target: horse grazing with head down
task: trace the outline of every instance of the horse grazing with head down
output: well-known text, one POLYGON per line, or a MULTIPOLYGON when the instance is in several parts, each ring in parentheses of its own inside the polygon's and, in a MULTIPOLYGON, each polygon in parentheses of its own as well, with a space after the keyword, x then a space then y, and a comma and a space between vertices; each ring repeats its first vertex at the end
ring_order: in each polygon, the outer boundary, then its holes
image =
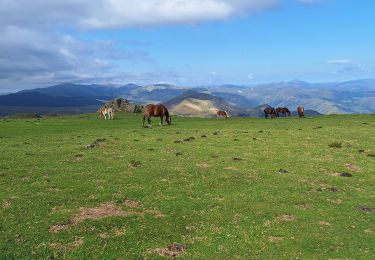
POLYGON ((281 117, 280 116, 280 114, 282 114, 281 116, 284 117, 290 116, 291 114, 288 108, 286 107, 279 107, 276 109, 276 113, 277 117, 281 117))
POLYGON ((276 117, 276 113, 274 108, 270 107, 268 107, 264 109, 265 117, 267 119, 269 114, 270 116, 271 114, 271 118, 275 118, 276 117))
POLYGON ((304 112, 304 107, 303 106, 299 106, 297 109, 297 112, 300 118, 303 117, 305 117, 304 112))
POLYGON ((151 117, 160 117, 160 125, 163 125, 163 120, 165 116, 167 124, 170 125, 172 119, 167 109, 164 105, 160 104, 155 105, 153 104, 149 104, 144 107, 143 126, 144 126, 146 118, 150 127, 151 123, 151 117))
POLYGON ((222 117, 227 119, 229 116, 228 117, 228 112, 227 111, 219 110, 218 110, 216 114, 217 114, 217 115, 218 120, 221 116, 222 117))

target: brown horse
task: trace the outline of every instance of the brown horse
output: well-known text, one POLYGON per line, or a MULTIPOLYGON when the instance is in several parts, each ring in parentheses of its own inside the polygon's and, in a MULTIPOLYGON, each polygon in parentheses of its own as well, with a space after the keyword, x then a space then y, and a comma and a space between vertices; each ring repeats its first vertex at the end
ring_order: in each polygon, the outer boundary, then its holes
POLYGON ((304 112, 304 107, 303 106, 299 106, 297 109, 297 112, 300 118, 303 117, 305 117, 304 112))
POLYGON ((284 117, 290 116, 291 114, 288 108, 286 107, 279 107, 276 109, 276 113, 277 117, 281 117, 280 116, 280 112, 282 114, 281 116, 284 117))
POLYGON ((265 117, 267 119, 269 114, 270 116, 271 114, 271 118, 275 118, 276 117, 276 113, 274 108, 270 107, 268 107, 264 109, 265 117))
POLYGON ((160 125, 163 125, 163 118, 166 117, 166 121, 170 126, 172 120, 170 115, 167 109, 164 105, 160 104, 155 105, 153 104, 149 104, 144 107, 144 111, 143 124, 144 127, 144 124, 147 117, 148 124, 151 125, 151 117, 160 117, 160 125))
POLYGON ((227 111, 219 110, 217 112, 217 118, 223 117, 224 118, 228 118, 229 117, 227 111))

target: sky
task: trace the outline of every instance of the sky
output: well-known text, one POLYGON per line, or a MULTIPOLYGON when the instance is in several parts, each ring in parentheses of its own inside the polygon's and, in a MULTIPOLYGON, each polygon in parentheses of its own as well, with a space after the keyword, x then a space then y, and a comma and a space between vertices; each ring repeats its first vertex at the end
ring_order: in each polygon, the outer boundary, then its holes
POLYGON ((292 80, 296 79, 312 82, 342 81, 366 78, 375 78, 375 15, 375 1, 369 0, 157 0, 0 0, 0 92, 11 92, 28 88, 48 86, 65 82, 90 83, 123 85, 131 82, 139 84, 165 83, 190 86, 212 86, 224 84, 252 85, 262 83, 292 80))

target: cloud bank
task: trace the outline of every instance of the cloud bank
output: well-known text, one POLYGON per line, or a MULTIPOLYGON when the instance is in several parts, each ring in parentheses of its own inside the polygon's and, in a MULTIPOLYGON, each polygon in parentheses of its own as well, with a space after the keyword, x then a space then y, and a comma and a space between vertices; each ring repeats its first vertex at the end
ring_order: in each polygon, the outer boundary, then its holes
MULTIPOLYGON (((40 84, 49 84, 67 81, 78 81, 121 78, 125 76, 138 79, 145 75, 139 72, 123 72, 118 67, 118 61, 133 62, 153 62, 151 56, 147 51, 129 48, 126 50, 120 49, 114 39, 109 41, 79 40, 73 36, 78 34, 82 31, 99 31, 132 28, 155 27, 168 25, 197 24, 204 22, 223 20, 238 16, 247 16, 259 12, 271 9, 283 3, 284 0, 136 0, 16 0, 0 0, 0 91, 9 91, 15 86, 23 88, 40 84)), ((154 70, 146 73, 146 75, 162 75, 167 72, 154 70)), ((311 4, 315 0, 293 0, 305 4, 311 4)))

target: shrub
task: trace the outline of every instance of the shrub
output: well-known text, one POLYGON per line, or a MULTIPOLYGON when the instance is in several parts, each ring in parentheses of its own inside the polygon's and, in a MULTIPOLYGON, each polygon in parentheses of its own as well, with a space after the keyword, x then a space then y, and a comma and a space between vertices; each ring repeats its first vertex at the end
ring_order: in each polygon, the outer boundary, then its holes
POLYGON ((329 146, 331 148, 342 148, 342 142, 335 141, 335 142, 330 143, 329 146))

